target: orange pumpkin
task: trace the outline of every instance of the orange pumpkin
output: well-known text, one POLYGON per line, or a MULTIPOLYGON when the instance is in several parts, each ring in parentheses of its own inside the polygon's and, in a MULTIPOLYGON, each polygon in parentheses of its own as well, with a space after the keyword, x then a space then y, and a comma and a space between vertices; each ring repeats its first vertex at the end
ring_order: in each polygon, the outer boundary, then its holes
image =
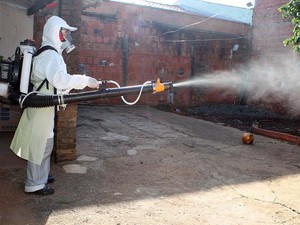
POLYGON ((252 144, 254 140, 254 135, 251 133, 247 132, 243 134, 242 139, 243 143, 246 144, 252 144))

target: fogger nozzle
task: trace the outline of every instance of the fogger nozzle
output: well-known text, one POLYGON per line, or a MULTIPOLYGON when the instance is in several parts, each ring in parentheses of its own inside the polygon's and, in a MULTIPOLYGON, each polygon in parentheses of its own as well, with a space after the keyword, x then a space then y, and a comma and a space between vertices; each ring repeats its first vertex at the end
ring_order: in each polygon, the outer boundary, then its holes
POLYGON ((170 89, 168 88, 170 88, 167 84, 166 86, 168 87, 165 87, 165 84, 160 82, 160 80, 158 77, 154 86, 153 84, 153 92, 156 93, 160 92, 165 91, 166 88, 170 89))

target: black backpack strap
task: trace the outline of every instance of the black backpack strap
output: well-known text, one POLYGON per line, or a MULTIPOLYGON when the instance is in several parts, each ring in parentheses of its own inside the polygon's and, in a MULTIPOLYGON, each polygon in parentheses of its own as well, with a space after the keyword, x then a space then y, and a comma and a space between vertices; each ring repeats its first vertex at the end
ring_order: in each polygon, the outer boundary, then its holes
MULTIPOLYGON (((54 47, 47 45, 45 46, 44 46, 37 50, 33 55, 33 57, 37 56, 43 52, 47 50, 53 50, 57 52, 58 53, 56 49, 54 47)), ((45 83, 46 81, 47 83, 47 89, 49 89, 49 84, 47 79, 45 78, 43 81, 36 90, 37 91, 39 91, 45 83)), ((56 93, 56 90, 55 91, 56 93)))
POLYGON ((43 52, 44 51, 49 50, 53 50, 57 52, 58 53, 56 49, 54 47, 47 45, 45 46, 44 46, 37 50, 33 55, 33 57, 37 56, 43 52))
POLYGON ((36 90, 37 91, 39 91, 45 83, 46 81, 47 83, 47 89, 49 89, 48 84, 48 79, 47 81, 46 77, 36 90))

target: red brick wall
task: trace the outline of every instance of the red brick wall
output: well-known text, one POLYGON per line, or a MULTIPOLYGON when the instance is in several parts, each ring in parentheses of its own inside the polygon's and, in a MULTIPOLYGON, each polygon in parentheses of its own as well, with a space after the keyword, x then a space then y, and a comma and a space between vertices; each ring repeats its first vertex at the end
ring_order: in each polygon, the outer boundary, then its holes
POLYGON ((68 104, 68 105, 65 110, 61 108, 60 109, 57 114, 56 118, 55 135, 55 140, 54 151, 53 151, 56 162, 64 161, 69 160, 75 160, 76 158, 76 150, 77 128, 77 104, 68 104))
POLYGON ((256 0, 256 5, 254 9, 253 22, 253 37, 252 44, 253 48, 252 53, 252 60, 258 60, 267 57, 271 55, 282 54, 286 54, 291 55, 291 47, 287 47, 283 46, 283 41, 292 35, 292 26, 291 22, 287 19, 283 19, 280 12, 279 13, 278 8, 284 4, 289 2, 289 0, 256 0))
MULTIPOLYGON (((54 154, 56 162, 68 160, 72 160, 76 159, 76 142, 77 134, 76 136, 77 122, 77 105, 75 102, 74 104, 70 104, 64 109, 60 108, 60 111, 57 113, 55 130, 55 143, 54 154)), ((81 21, 80 14, 82 7, 82 0, 63 0, 61 7, 61 17, 67 21, 67 23, 71 25, 80 29, 81 21)), ((65 61, 68 67, 68 71, 70 74, 74 74, 78 73, 78 68, 79 58, 75 51, 68 55, 64 55, 65 61)), ((74 40, 74 45, 78 47, 79 46, 80 34, 79 32, 73 32, 72 36, 74 40)))
MULTIPOLYGON (((294 34, 292 32, 293 28, 293 24, 291 23, 289 18, 287 19, 282 18, 282 14, 278 10, 279 7, 289 2, 289 0, 256 0, 256 5, 254 9, 253 24, 252 54, 252 58, 251 60, 254 65, 259 65, 263 68, 269 68, 270 71, 274 70, 278 73, 281 69, 282 71, 280 80, 284 80, 289 70, 287 69, 290 62, 290 67, 294 61, 295 65, 299 59, 299 55, 292 50, 292 46, 284 46, 283 41, 294 34)), ((278 112, 284 113, 288 112, 288 105, 287 97, 274 91, 274 93, 269 93, 269 96, 258 99, 253 99, 253 97, 249 96, 248 103, 257 105, 278 112)), ((275 76, 273 80, 277 79, 275 76)), ((259 71, 255 72, 259 74, 259 71)))
MULTIPOLYGON (((207 19, 207 18, 194 15, 139 6, 112 2, 103 2, 101 6, 84 9, 81 17, 82 21, 79 56, 80 63, 88 74, 97 78, 115 80, 121 84, 135 85, 160 77, 164 81, 176 82, 189 79, 191 75, 191 47, 193 43, 195 50, 195 66, 197 70, 197 74, 217 70, 225 70, 241 63, 245 63, 249 49, 247 39, 231 40, 232 36, 248 36, 248 26, 242 24, 220 20, 211 19, 185 30, 182 27, 207 19), (122 73, 122 46, 125 35, 129 39, 128 68, 127 80, 124 81, 122 73), (241 52, 232 59, 229 59, 230 51, 234 43, 238 43, 242 46, 247 46, 246 50, 241 52), (199 41, 173 42, 169 40, 197 40, 199 41), (107 60, 108 66, 100 66, 101 60, 107 60), (185 71, 182 77, 177 74, 179 70, 185 71), (224 39, 218 41, 210 39, 224 39), (212 40, 204 42, 203 39, 212 40), (168 32, 180 29, 176 32, 168 32)), ((224 101, 215 91, 209 90, 198 98, 195 89, 192 93, 189 88, 177 90, 174 100, 175 105, 195 105, 200 104, 204 101, 224 101)), ((146 104, 155 105, 159 103, 167 103, 167 93, 152 95, 144 94, 138 104, 146 104)), ((112 104, 122 104, 120 97, 98 101, 99 103, 112 104)), ((135 96, 129 99, 135 99, 135 96)))

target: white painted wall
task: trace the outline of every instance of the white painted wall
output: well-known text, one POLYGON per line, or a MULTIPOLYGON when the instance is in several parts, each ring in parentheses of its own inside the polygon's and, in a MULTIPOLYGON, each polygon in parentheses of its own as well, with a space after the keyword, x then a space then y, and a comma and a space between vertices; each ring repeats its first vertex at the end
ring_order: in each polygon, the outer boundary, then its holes
POLYGON ((17 46, 19 46, 20 42, 26 39, 33 39, 33 26, 34 16, 26 16, 26 9, 20 7, 5 3, 0 3, 0 55, 4 56, 4 59, 6 59, 14 54, 17 46))

